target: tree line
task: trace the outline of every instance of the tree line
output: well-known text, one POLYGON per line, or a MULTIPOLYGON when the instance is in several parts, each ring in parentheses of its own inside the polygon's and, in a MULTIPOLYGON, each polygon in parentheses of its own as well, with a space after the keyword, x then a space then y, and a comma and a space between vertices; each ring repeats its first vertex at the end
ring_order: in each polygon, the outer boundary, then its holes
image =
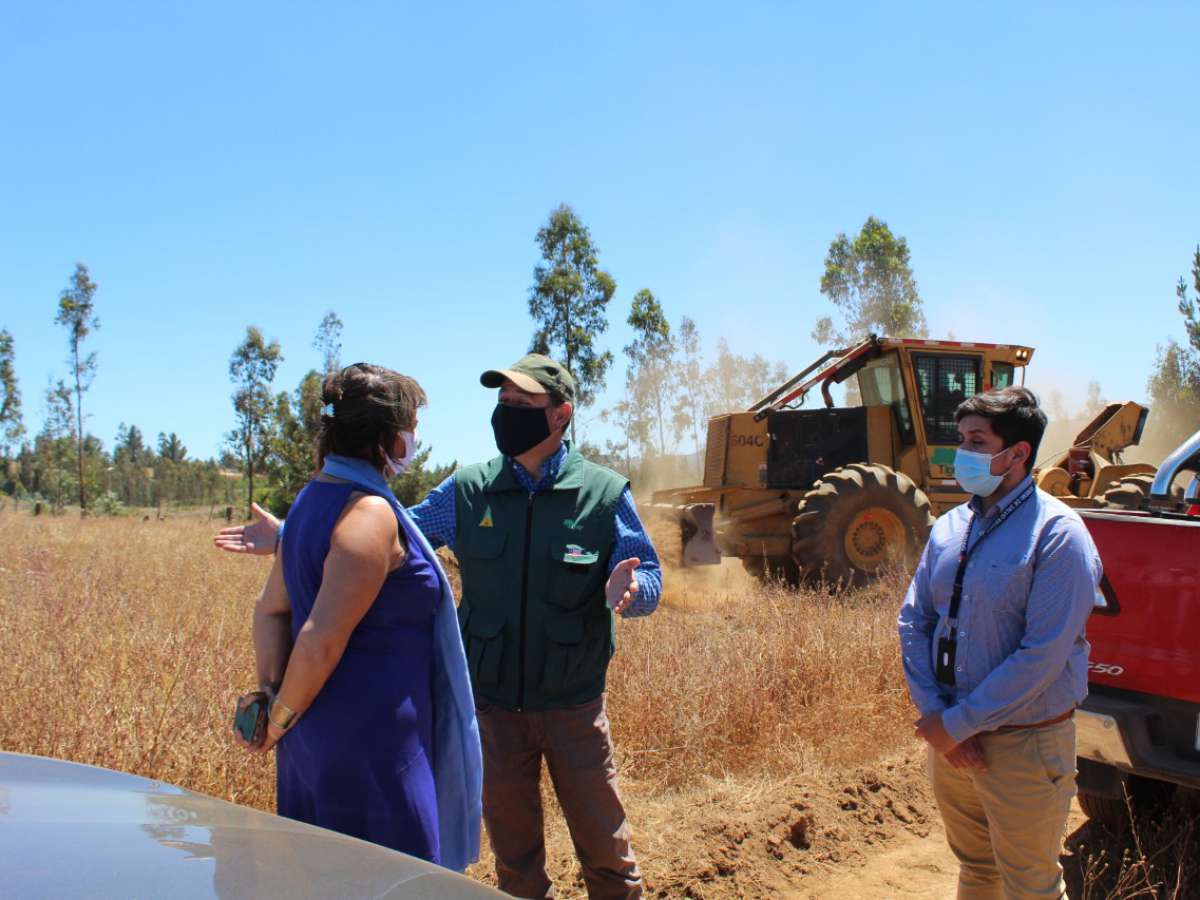
MULTIPOLYGON (((284 356, 277 341, 267 341, 258 327, 251 325, 230 358, 229 377, 235 388, 231 398, 236 422, 225 438, 226 452, 245 475, 247 507, 255 498, 279 515, 284 515, 299 491, 315 474, 314 450, 320 429, 322 385, 327 374, 340 369, 342 321, 334 311, 327 312, 314 334, 313 347, 320 354, 322 370, 310 369, 292 391, 274 391, 275 373, 284 356)), ((413 505, 457 468, 457 461, 442 465, 431 465, 432 445, 420 449, 406 472, 392 480, 391 487, 404 505, 413 505)))
MULTIPOLYGON (((175 433, 160 433, 152 444, 135 425, 121 423, 110 452, 85 427, 84 400, 99 370, 96 354, 86 352, 86 338, 100 326, 95 307, 97 285, 81 262, 59 296, 55 320, 67 332, 67 375, 47 387, 42 431, 27 436, 14 366, 15 342, 8 330, 0 330, 0 490, 59 511, 69 503, 103 512, 165 504, 233 504, 238 496, 260 501, 281 515, 314 472, 313 448, 321 422, 321 387, 325 374, 340 367, 342 320, 330 310, 316 327, 312 345, 320 361, 290 390, 276 390, 275 377, 283 356, 281 346, 252 324, 228 361, 234 423, 217 459, 193 460, 175 433)), ((594 408, 618 357, 599 343, 607 328, 618 281, 600 265, 600 254, 590 230, 570 207, 564 203, 553 210, 534 238, 540 254, 526 302, 533 326, 529 349, 554 355, 577 375, 579 394, 572 436, 586 453, 639 481, 689 479, 698 476, 709 416, 746 408, 788 376, 788 366, 757 353, 738 355, 723 336, 706 355, 696 321, 681 313, 675 321, 649 286, 633 292, 625 319, 633 337, 621 350, 625 370, 618 399, 605 409, 594 408), (586 425, 598 420, 610 424, 619 436, 600 445, 588 441, 586 425)), ((833 312, 816 318, 811 337, 824 348, 849 345, 871 333, 924 338, 929 332, 906 241, 873 215, 853 237, 838 233, 826 253, 820 287, 833 312)), ((1147 386, 1152 405, 1152 430, 1169 447, 1190 435, 1200 420, 1200 246, 1192 259, 1191 282, 1179 279, 1175 300, 1187 338, 1161 344, 1147 386)), ((402 501, 413 504, 458 466, 430 464, 431 446, 392 484, 402 501)), ((1099 383, 1091 382, 1084 417, 1104 406, 1099 383)), ((1071 420, 1060 395, 1052 390, 1048 399, 1053 417, 1071 420)))
MULTIPOLYGON (((623 350, 627 364, 622 398, 609 409, 594 409, 615 360, 614 352, 600 347, 598 338, 608 330, 610 306, 618 287, 615 277, 600 266, 598 249, 587 226, 565 203, 553 210, 534 238, 540 253, 526 303, 534 325, 529 350, 554 355, 577 376, 578 393, 571 435, 585 454, 641 480, 651 468, 661 475, 663 459, 674 462, 674 474, 694 477, 708 415, 744 408, 788 375, 786 367, 759 354, 736 355, 724 338, 717 341, 715 357, 704 359, 695 322, 682 315, 675 330, 654 292, 644 287, 634 295, 627 321, 635 337, 623 350), (602 446, 589 442, 581 422, 610 422, 622 437, 602 446)), ((331 311, 319 326, 313 343, 324 363, 324 371, 310 370, 292 392, 275 392, 274 380, 283 356, 279 342, 267 339, 259 327, 250 325, 229 363, 235 426, 226 436, 226 446, 246 478, 246 500, 257 499, 281 513, 312 475, 312 447, 319 430, 321 385, 325 373, 339 367, 341 320, 331 311)), ((414 503, 457 468, 457 461, 441 466, 430 465, 430 446, 392 484, 402 502, 414 503)))
POLYGON ((131 507, 161 507, 165 504, 211 505, 228 504, 240 495, 241 475, 224 468, 219 460, 192 460, 177 433, 160 433, 152 445, 136 425, 121 424, 110 452, 98 437, 86 431, 85 397, 98 372, 97 354, 86 351, 85 340, 100 327, 95 298, 98 288, 84 263, 77 263, 66 288, 59 294, 54 322, 65 329, 67 341, 67 375, 47 386, 42 430, 30 436, 24 424, 21 392, 15 372, 15 337, 6 329, 0 329, 0 492, 37 510, 61 511, 74 502, 82 512, 117 513, 131 507))
MULTIPOLYGON (((216 459, 192 460, 176 434, 160 434, 153 445, 135 424, 121 424, 110 451, 86 429, 85 397, 98 372, 97 355, 86 351, 86 339, 100 327, 95 298, 98 288, 85 265, 79 263, 59 298, 55 321, 67 330, 68 374, 47 389, 43 430, 26 441, 11 333, 0 331, 0 452, 4 465, 1 486, 8 494, 60 510, 73 501, 84 512, 173 504, 232 504, 238 495, 282 513, 314 472, 313 447, 320 427, 321 387, 325 374, 340 367, 342 321, 333 310, 316 327, 312 346, 321 361, 291 390, 278 390, 275 381, 284 351, 256 325, 250 325, 229 359, 233 424, 216 459)), ((576 376, 580 387, 572 436, 587 454, 643 481, 651 469, 662 475, 664 461, 674 462, 670 477, 695 477, 709 416, 746 407, 788 375, 787 367, 758 353, 738 355, 723 336, 706 357, 695 321, 681 314, 674 326, 661 302, 648 286, 634 292, 626 320, 634 337, 623 349, 625 368, 621 398, 607 409, 593 409, 616 357, 597 342, 608 329, 610 307, 617 290, 616 278, 599 264, 599 251, 589 229, 568 205, 556 207, 534 237, 540 256, 526 303, 534 326, 529 349, 556 355, 576 376), (620 436, 599 446, 579 434, 578 421, 610 423, 620 436)), ((845 340, 881 327, 893 333, 923 333, 923 317, 903 238, 895 238, 885 224, 871 217, 853 242, 840 234, 831 246, 821 287, 845 320, 839 331, 826 316, 815 328, 827 340, 845 340)), ((431 465, 428 446, 393 484, 402 501, 414 503, 458 465, 431 465)))
MULTIPOLYGON (((789 376, 788 366, 759 354, 736 354, 724 337, 718 338, 712 355, 705 355, 697 322, 682 313, 675 323, 651 287, 642 287, 633 293, 625 321, 632 331, 632 341, 623 347, 624 375, 620 400, 593 416, 614 425, 620 437, 606 440, 603 448, 583 441, 584 452, 643 483, 698 477, 708 420, 712 415, 745 409, 789 376)), ((616 360, 611 350, 601 350, 596 339, 608 329, 609 307, 618 286, 613 275, 599 267, 599 252, 588 228, 568 205, 555 208, 535 239, 543 257, 535 268, 527 306, 535 325, 530 350, 555 354, 575 373, 580 383, 581 407, 588 407, 606 386, 608 372, 616 360)), ((872 332, 900 337, 927 337, 928 331, 906 240, 894 234, 885 222, 871 216, 853 238, 838 233, 827 252, 820 290, 833 306, 833 315, 820 316, 813 326, 812 339, 826 348, 849 345, 872 332)))
MULTIPOLYGON (((85 264, 78 263, 66 289, 60 293, 55 321, 67 330, 67 376, 47 386, 42 429, 30 436, 24 424, 21 390, 15 372, 15 341, 10 331, 0 328, 0 492, 37 510, 60 512, 73 504, 83 513, 120 514, 133 508, 183 506, 228 507, 255 498, 282 515, 315 469, 313 449, 320 422, 320 391, 324 373, 339 367, 341 320, 331 311, 317 327, 313 346, 320 351, 324 371, 310 370, 293 391, 273 392, 275 372, 283 357, 277 342, 267 342, 258 328, 250 326, 229 362, 235 424, 216 459, 193 459, 177 433, 160 433, 152 442, 136 424, 121 423, 110 449, 86 428, 85 398, 99 371, 97 355, 86 350, 86 339, 100 327, 95 299, 98 289, 85 264)), ((419 453, 412 468, 396 485, 401 498, 412 504, 455 467, 429 465, 430 447, 419 453)))

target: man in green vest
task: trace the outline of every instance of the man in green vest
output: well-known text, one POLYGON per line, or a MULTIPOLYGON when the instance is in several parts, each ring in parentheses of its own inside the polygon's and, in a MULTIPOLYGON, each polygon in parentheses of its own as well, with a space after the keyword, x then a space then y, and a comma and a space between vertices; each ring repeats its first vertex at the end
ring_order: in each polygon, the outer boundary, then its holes
POLYGON ((642 616, 655 610, 662 583, 657 557, 639 519, 626 478, 585 459, 564 441, 576 394, 575 380, 565 368, 544 355, 529 354, 507 369, 488 370, 481 377, 482 385, 500 390, 492 422, 500 457, 459 470, 412 512, 427 534, 452 546, 460 563, 463 593, 459 614, 471 671, 484 754, 484 811, 501 890, 520 897, 554 896, 546 871, 539 772, 544 758, 579 856, 590 897, 639 897, 642 886, 619 793, 604 695, 607 666, 615 650, 615 615, 642 616))
MULTIPOLYGON (((661 569, 623 476, 583 458, 563 437, 572 417, 577 384, 566 368, 542 354, 528 354, 508 368, 484 371, 480 383, 500 391, 491 422, 500 454, 490 461, 465 467, 440 484, 410 512, 431 543, 448 545, 458 557, 463 584, 459 616, 471 672, 484 755, 483 809, 501 890, 517 897, 553 897, 553 887, 546 873, 540 779, 544 758, 583 870, 589 898, 640 898, 643 884, 631 845, 631 832, 618 790, 612 740, 604 704, 607 667, 616 647, 615 617, 645 616, 656 609, 661 588, 661 569)), ((217 544, 234 551, 272 545, 272 531, 259 534, 259 524, 223 530, 217 544)))

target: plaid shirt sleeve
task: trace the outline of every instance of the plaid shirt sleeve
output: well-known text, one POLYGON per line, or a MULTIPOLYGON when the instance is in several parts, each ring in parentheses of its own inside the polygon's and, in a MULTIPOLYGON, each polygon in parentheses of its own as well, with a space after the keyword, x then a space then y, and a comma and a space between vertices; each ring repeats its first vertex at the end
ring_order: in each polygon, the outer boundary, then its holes
POLYGON ((451 474, 440 484, 431 490, 422 502, 408 509, 410 515, 433 547, 446 546, 451 550, 455 550, 456 520, 455 489, 455 477, 451 474))
POLYGON ((622 612, 622 616, 629 618, 649 615, 657 608, 662 586, 662 574, 658 557, 637 512, 630 488, 626 486, 616 506, 614 529, 614 546, 609 567, 610 574, 619 562, 625 559, 636 557, 641 561, 636 571, 639 588, 638 592, 627 608, 622 612))

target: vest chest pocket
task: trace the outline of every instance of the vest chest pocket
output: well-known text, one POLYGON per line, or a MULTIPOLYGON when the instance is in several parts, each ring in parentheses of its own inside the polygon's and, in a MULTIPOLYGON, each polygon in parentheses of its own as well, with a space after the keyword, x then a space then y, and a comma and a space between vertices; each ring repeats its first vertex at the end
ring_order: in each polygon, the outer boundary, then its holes
POLYGON ((505 563, 504 552, 507 536, 504 530, 495 527, 470 529, 454 551, 459 562, 463 598, 469 605, 475 597, 488 596, 502 580, 505 563))
POLYGON ((465 540, 459 542, 456 553, 473 559, 494 560, 502 554, 505 546, 507 534, 503 528, 493 527, 479 527, 469 530, 465 536, 465 540))
POLYGON ((467 641, 466 649, 472 681, 476 684, 494 685, 499 684, 503 661, 505 617, 489 611, 473 610, 468 616, 465 630, 467 641))
POLYGON ((589 544, 563 543, 554 542, 550 546, 548 601, 555 606, 570 610, 579 610, 598 592, 603 590, 605 575, 599 551, 589 544))

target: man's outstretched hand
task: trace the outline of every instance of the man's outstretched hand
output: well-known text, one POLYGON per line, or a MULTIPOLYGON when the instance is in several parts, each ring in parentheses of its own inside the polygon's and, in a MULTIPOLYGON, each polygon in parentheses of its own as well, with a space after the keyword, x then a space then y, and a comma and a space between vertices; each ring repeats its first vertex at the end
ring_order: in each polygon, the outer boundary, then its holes
POLYGON ((274 552, 279 524, 279 520, 256 503, 251 503, 253 518, 249 524, 226 527, 213 537, 216 548, 235 553, 249 553, 255 555, 266 555, 274 552))
POLYGON ((640 563, 639 558, 628 558, 618 563, 612 571, 606 584, 606 599, 609 606, 615 613, 622 613, 637 595, 639 588, 636 576, 636 570, 640 563))

